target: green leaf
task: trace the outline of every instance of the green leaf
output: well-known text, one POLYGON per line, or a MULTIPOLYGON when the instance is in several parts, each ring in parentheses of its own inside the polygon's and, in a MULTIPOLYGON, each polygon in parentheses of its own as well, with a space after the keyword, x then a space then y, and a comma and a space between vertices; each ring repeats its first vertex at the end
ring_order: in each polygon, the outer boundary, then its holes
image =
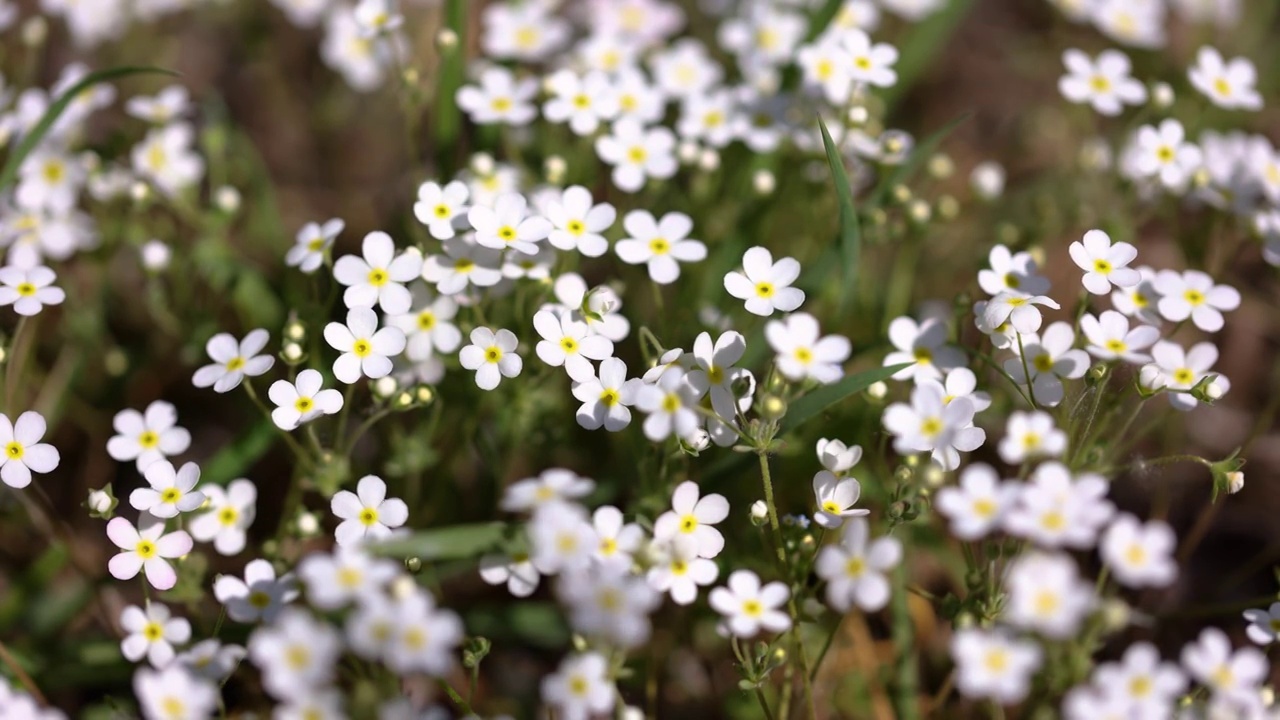
POLYGON ((246 433, 217 453, 207 462, 203 464, 201 475, 202 481, 220 486, 224 486, 233 479, 243 476, 249 467, 269 451, 275 438, 276 427, 269 419, 263 418, 250 428, 246 433))
POLYGON ((507 525, 501 521, 450 526, 415 533, 405 538, 377 544, 373 549, 380 554, 402 557, 416 557, 426 561, 472 558, 495 549, 500 545, 507 534, 507 525))
POLYGON ((875 207, 883 205, 892 189, 900 185, 905 185, 926 161, 937 149, 941 142, 961 124, 972 116, 972 112, 965 112, 933 133, 915 147, 907 160, 895 168, 895 170, 884 179, 874 193, 872 202, 875 207))
POLYGON ((848 290, 855 282, 858 262, 861 251, 861 234, 851 188, 843 161, 823 120, 819 118, 819 123, 827 158, 834 180, 839 210, 840 228, 839 237, 843 266, 843 280, 839 287, 839 305, 842 310, 848 290))
POLYGON ((34 151, 60 117, 79 94, 97 84, 133 74, 154 73, 178 76, 174 71, 151 67, 135 67, 128 66, 109 69, 91 73, 70 88, 50 105, 40 120, 12 151, 0 173, 0 193, 4 192, 15 182, 20 166, 30 153, 34 151))
POLYGON ((792 402, 780 424, 779 434, 791 431, 829 407, 866 388, 876 382, 886 380, 895 373, 910 366, 910 362, 875 369, 849 376, 833 384, 820 387, 792 402))

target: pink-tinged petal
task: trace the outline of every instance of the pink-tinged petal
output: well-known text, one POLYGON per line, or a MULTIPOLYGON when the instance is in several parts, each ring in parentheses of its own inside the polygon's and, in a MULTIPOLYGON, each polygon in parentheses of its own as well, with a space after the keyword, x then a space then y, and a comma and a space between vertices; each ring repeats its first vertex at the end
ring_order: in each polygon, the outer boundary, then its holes
POLYGON ((174 531, 158 538, 155 542, 157 555, 166 558, 176 558, 187 554, 192 550, 193 542, 189 534, 184 531, 174 531))
POLYGON ((11 487, 18 488, 23 488, 28 486, 31 482, 31 472, 21 461, 10 461, 5 463, 0 469, 0 480, 11 487))
POLYGON ((50 444, 40 443, 26 446, 22 462, 32 471, 38 473, 48 473, 55 469, 59 463, 60 457, 58 450, 50 444))
POLYGON ((353 519, 341 522, 335 530, 335 541, 341 547, 351 547, 360 543, 365 537, 365 527, 359 520, 353 519))
POLYGON ((163 559, 158 557, 152 557, 143 563, 143 568, 148 582, 155 588, 159 590, 170 590, 176 583, 177 575, 171 565, 163 559))
POLYGON ((109 538, 116 546, 126 550, 132 551, 140 540, 140 536, 135 527, 127 520, 121 517, 116 517, 109 521, 106 527, 106 533, 109 538))
POLYGON ((123 552, 115 555, 109 560, 108 567, 110 574, 117 579, 122 580, 128 580, 136 576, 141 569, 143 564, 142 560, 135 552, 123 552))

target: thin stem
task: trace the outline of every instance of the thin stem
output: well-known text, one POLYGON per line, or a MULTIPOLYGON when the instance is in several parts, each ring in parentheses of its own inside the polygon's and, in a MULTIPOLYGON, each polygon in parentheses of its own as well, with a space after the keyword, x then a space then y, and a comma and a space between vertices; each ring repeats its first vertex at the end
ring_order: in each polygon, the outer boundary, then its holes
POLYGON ((12 655, 4 643, 0 641, 0 659, 18 680, 25 690, 42 706, 48 706, 48 701, 25 670, 12 655))
POLYGON ((378 411, 368 418, 358 426, 350 438, 345 444, 344 455, 349 454, 361 437, 375 424, 393 411, 392 407, 388 406, 378 411))
POLYGON ((1016 332, 1016 336, 1018 345, 1020 359, 1024 373, 1024 376, 1027 380, 1027 398, 1034 409, 1039 408, 1035 398, 1033 385, 1025 352, 1022 336, 1020 332, 1016 332))
POLYGON ((345 434, 346 427, 351 410, 352 401, 355 390, 355 384, 353 383, 348 385, 344 391, 343 401, 343 405, 339 415, 337 429, 335 435, 336 441, 340 443, 345 434))
POLYGON ((26 350, 30 343, 27 339, 28 333, 23 333, 28 325, 28 316, 22 316, 19 320, 12 337, 10 345, 7 350, 4 386, 4 410, 10 413, 14 411, 14 396, 18 379, 22 373, 26 350))
POLYGON ((281 434, 293 453, 304 466, 312 464, 312 460, 308 452, 293 437, 290 432, 281 428, 272 420, 271 413, 254 389, 251 381, 246 377, 242 383, 246 393, 263 414, 281 434))
POLYGON ((893 642, 899 653, 894 688, 894 703, 897 717, 901 720, 911 720, 919 717, 919 709, 917 701, 918 685, 917 669, 915 663, 915 655, 911 650, 914 640, 906 590, 908 586, 905 567, 901 562, 894 571, 895 584, 899 586, 891 597, 891 613, 892 617, 891 632, 893 642))
POLYGON ((811 683, 815 679, 823 661, 831 646, 836 635, 837 635, 846 614, 841 614, 824 641, 823 645, 819 652, 815 658, 810 673, 810 679, 811 683))
POLYGON ((469 704, 447 681, 442 678, 437 678, 437 680, 446 693, 450 698, 459 708, 465 716, 472 716, 473 712, 469 704))
POLYGON ((774 720, 774 715, 764 694, 762 688, 757 686, 754 692, 767 720, 774 720))

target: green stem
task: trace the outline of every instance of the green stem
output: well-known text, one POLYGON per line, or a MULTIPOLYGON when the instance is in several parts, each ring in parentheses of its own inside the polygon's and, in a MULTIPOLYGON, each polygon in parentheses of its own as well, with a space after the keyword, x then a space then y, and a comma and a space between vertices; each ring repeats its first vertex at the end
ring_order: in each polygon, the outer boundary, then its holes
POLYGON ((345 444, 343 454, 348 455, 355 445, 366 432, 375 424, 393 411, 391 407, 387 406, 378 411, 363 422, 356 429, 349 440, 345 444))
POLYGON ((437 680, 446 693, 450 698, 459 708, 463 712, 464 716, 472 716, 473 712, 468 702, 445 680, 441 678, 437 678, 437 680))
POLYGON ((288 431, 284 430, 275 424, 271 417, 271 412, 262 401, 253 387, 251 380, 246 377, 242 384, 245 389, 246 393, 267 419, 277 429, 299 461, 304 467, 312 464, 313 460, 309 454, 288 431))
POLYGON ((18 381, 22 373, 26 352, 31 343, 28 339, 29 333, 23 333, 29 324, 27 316, 22 316, 19 320, 12 337, 10 345, 7 351, 4 385, 4 395, 3 399, 5 412, 14 413, 14 397, 18 381))
POLYGON ((1032 378, 1025 353, 1024 345, 1021 333, 1017 331, 1016 335, 1019 351, 1019 356, 1024 372, 1024 376, 1027 380, 1027 398, 1034 409, 1040 409, 1035 399, 1032 378))
POLYGON ((918 681, 915 654, 911 649, 913 642, 913 632, 907 598, 908 585, 905 565, 900 563, 894 571, 894 581, 898 587, 892 595, 891 605, 892 623, 891 632, 894 645, 898 652, 899 657, 897 665, 894 698, 896 717, 900 720, 912 720, 919 717, 919 709, 917 701, 918 681))

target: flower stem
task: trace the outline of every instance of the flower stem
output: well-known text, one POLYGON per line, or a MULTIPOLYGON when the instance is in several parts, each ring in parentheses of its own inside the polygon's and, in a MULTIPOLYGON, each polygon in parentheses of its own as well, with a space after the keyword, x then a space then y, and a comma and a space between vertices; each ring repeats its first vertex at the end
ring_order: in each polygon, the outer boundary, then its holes
POLYGON ((271 412, 263 402, 254 389, 249 378, 244 378, 243 385, 248 396, 264 415, 280 433, 299 461, 305 466, 309 465, 313 462, 309 454, 293 437, 290 433, 277 426, 271 416, 271 412))
POLYGON ((30 344, 28 337, 29 333, 23 333, 28 325, 28 316, 23 316, 19 320, 11 339, 11 342, 4 359, 6 363, 4 386, 3 407, 6 412, 13 413, 14 397, 18 380, 22 373, 26 351, 30 344))

